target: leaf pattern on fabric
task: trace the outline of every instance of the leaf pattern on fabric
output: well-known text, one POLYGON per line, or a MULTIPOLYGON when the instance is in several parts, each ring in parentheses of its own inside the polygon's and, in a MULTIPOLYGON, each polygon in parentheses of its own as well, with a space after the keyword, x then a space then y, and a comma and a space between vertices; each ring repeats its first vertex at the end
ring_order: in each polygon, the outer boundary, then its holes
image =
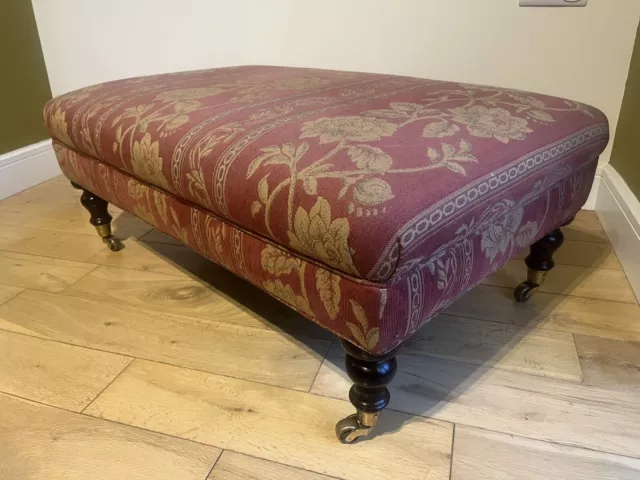
POLYGON ((382 179, 376 178, 372 178, 361 181, 355 184, 354 191, 354 200, 359 203, 368 206, 377 205, 386 202, 394 197, 390 185, 382 179))
POLYGON ((263 270, 268 272, 277 276, 290 273, 296 270, 300 267, 300 259, 295 258, 272 246, 269 245, 261 251, 261 263, 263 270))
POLYGON ((474 136, 483 137, 492 137, 501 142, 507 144, 512 140, 524 140, 527 133, 533 133, 532 129, 528 128, 528 124, 526 119, 512 116, 510 112, 503 108, 489 108, 479 105, 469 107, 458 107, 450 110, 453 115, 452 120, 459 123, 466 125, 470 134, 474 136))
POLYGON ((369 329, 369 323, 364 308, 357 302, 350 299, 353 313, 358 323, 347 322, 347 327, 353 337, 360 346, 367 350, 374 350, 379 341, 379 328, 377 327, 369 329))
POLYGON ((488 259, 493 262, 498 254, 505 254, 520 226, 524 212, 522 207, 515 207, 502 217, 496 222, 488 226, 482 233, 481 247, 488 259))
MULTIPOLYGON (((490 153, 508 143, 510 150, 528 152, 530 136, 542 145, 554 125, 580 125, 580 129, 606 123, 597 110, 576 102, 512 90, 456 83, 344 72, 286 70, 272 67, 244 67, 202 72, 191 72, 118 81, 74 92, 48 102, 45 115, 48 128, 59 141, 76 144, 73 150, 100 160, 233 223, 276 244, 288 245, 320 262, 354 276, 359 269, 368 280, 384 280, 393 269, 391 260, 371 258, 383 254, 377 244, 386 232, 385 228, 411 209, 410 219, 420 214, 413 200, 419 195, 431 202, 434 191, 458 187, 486 174, 487 163, 498 163, 490 153), (371 269, 380 259, 385 270, 379 275, 371 269), (367 243, 368 232, 379 234, 370 249, 367 243), (408 208, 397 206, 401 200, 408 208)), ((526 224, 506 239, 504 229, 497 220, 493 228, 486 228, 483 252, 496 260, 520 242, 526 244, 534 228, 526 224)), ((155 202, 160 198, 153 191, 139 194, 141 205, 135 208, 146 220, 164 223, 172 235, 184 236, 183 228, 191 233, 192 222, 184 217, 177 233, 170 210, 155 202)), ((454 265, 442 258, 440 283, 444 285, 454 265)), ((88 183, 87 173, 79 169, 77 175, 88 183)), ((583 188, 577 182, 572 185, 574 195, 583 188)), ((109 188, 102 178, 95 185, 109 188)), ((292 285, 300 296, 304 290, 292 285)))
POLYGON ((516 236, 515 241, 517 246, 522 248, 530 246, 534 241, 539 232, 539 228, 537 222, 533 221, 529 221, 521 227, 516 236))
POLYGON ((69 146, 73 146, 74 145, 68 133, 68 125, 67 125, 65 112, 61 108, 57 108, 51 116, 49 120, 49 126, 52 132, 53 136, 69 146))
POLYGON ((170 188, 162 170, 163 166, 163 160, 159 155, 159 141, 153 142, 151 135, 147 132, 141 141, 135 141, 132 150, 132 166, 134 171, 139 178, 151 184, 166 189, 170 188))
POLYGON ((357 166, 360 169, 369 172, 382 173, 388 171, 393 162, 391 157, 385 153, 382 149, 375 147, 364 145, 359 145, 357 146, 353 146, 348 149, 348 154, 357 166))
POLYGON ((445 137, 452 136, 458 133, 460 129, 457 125, 450 123, 446 121, 441 121, 428 124, 423 128, 422 136, 426 137, 441 138, 445 137))
POLYGON ((323 304, 330 318, 334 320, 339 312, 339 307, 341 295, 340 286, 340 276, 334 274, 326 270, 322 270, 318 269, 316 273, 316 287, 323 304))
POLYGON ((327 264, 356 275, 359 275, 353 262, 348 244, 349 228, 349 222, 345 217, 332 220, 330 206, 326 199, 319 196, 315 204, 308 213, 302 207, 298 207, 294 220, 294 231, 288 231, 291 247, 302 253, 321 260, 327 264))
POLYGON ((273 295, 306 315, 313 316, 311 309, 307 300, 302 295, 296 295, 291 286, 289 285, 284 285, 280 279, 268 280, 263 283, 263 286, 265 290, 273 295))
POLYGON ((398 127, 393 123, 377 119, 357 116, 340 116, 330 118, 324 117, 317 120, 304 123, 302 127, 302 132, 299 138, 311 138, 318 137, 321 144, 336 142, 341 140, 364 141, 371 141, 378 140, 382 137, 392 136, 396 131, 398 127))

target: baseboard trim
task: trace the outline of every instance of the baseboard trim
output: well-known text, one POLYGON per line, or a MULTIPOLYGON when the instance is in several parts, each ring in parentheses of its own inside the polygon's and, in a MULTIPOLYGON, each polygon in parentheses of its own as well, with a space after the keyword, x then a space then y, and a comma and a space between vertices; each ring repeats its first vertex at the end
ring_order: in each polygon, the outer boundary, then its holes
POLYGON ((640 300, 640 202, 617 171, 610 165, 605 165, 602 170, 601 183, 597 197, 595 210, 609 238, 636 295, 640 300))
POLYGON ((598 194, 599 189, 600 189, 603 165, 598 165, 592 187, 588 199, 582 209, 589 210, 595 210, 598 194))
POLYGON ((0 156, 0 200, 20 192, 61 174, 61 171, 57 163, 51 140, 46 140, 5 154, 0 156))

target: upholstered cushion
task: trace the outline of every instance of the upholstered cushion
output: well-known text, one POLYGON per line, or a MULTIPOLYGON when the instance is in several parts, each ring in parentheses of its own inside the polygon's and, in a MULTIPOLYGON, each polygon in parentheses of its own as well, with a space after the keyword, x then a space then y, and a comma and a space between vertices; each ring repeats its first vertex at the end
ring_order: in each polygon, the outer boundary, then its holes
POLYGON ((110 166, 55 142, 54 146, 63 172, 72 180, 112 203, 139 216, 162 231, 178 239, 212 260, 266 291, 303 315, 373 354, 388 352, 405 340, 424 323, 503 264, 517 249, 555 228, 578 210, 587 198, 596 167, 596 161, 563 166, 555 171, 539 171, 517 188, 503 192, 503 198, 492 200, 470 219, 462 219, 448 228, 459 233, 443 239, 433 255, 398 273, 391 282, 380 284, 354 278, 292 254, 287 246, 278 246, 202 210, 110 166))
POLYGON ((449 264, 445 257, 451 240, 478 231, 479 244, 472 246, 462 242, 455 248, 472 248, 490 264, 506 260, 516 248, 527 245, 540 235, 550 216, 558 222, 575 212, 585 200, 589 185, 572 185, 559 194, 554 213, 527 206, 585 167, 589 171, 580 180, 590 185, 596 158, 607 144, 608 121, 600 111, 573 101, 510 90, 396 76, 304 69, 254 66, 228 68, 127 79, 87 88, 53 99, 45 109, 45 121, 54 139, 74 151, 99 161, 215 215, 238 228, 348 276, 376 282, 387 282, 421 264, 442 276, 441 282, 448 283, 448 269, 469 267, 449 264))

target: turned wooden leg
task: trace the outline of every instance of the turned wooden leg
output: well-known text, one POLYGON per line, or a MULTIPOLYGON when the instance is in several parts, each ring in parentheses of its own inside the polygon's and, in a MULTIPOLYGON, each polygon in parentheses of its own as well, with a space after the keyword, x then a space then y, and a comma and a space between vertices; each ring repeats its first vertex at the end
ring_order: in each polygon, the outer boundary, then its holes
MULTIPOLYGON (((113 236, 111 230, 111 222, 112 218, 108 211, 108 202, 89 191, 81 187, 83 191, 81 198, 81 204, 90 212, 90 223, 94 226, 101 237, 110 250, 115 251, 121 250, 123 246, 119 239, 113 236)), ((78 186, 72 182, 73 187, 78 189, 78 186)))
MULTIPOLYGON (((544 281, 546 275, 555 265, 553 258, 554 253, 561 247, 564 241, 564 236, 559 227, 539 240, 530 247, 530 254, 525 258, 525 262, 528 268, 527 281, 521 283, 515 288, 514 295, 517 302, 525 302, 529 300, 535 290, 537 290, 544 281)), ((568 225, 574 219, 572 217, 562 224, 562 226, 568 225)))
POLYGON ((389 404, 390 396, 387 386, 395 376, 397 368, 395 356, 397 349, 381 356, 374 356, 346 341, 340 340, 346 352, 346 372, 354 384, 351 388, 349 394, 350 401, 356 408, 357 413, 349 416, 339 421, 336 426, 336 434, 341 442, 347 444, 355 442, 358 438, 368 435, 376 424, 381 412, 389 404))

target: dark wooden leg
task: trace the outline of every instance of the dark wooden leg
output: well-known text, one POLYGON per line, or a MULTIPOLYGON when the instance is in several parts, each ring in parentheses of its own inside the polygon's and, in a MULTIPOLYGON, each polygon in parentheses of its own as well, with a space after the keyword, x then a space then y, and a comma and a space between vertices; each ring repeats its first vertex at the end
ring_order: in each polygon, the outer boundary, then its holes
POLYGON ((382 356, 374 356, 347 341, 341 340, 346 352, 346 372, 354 384, 350 389, 349 396, 351 403, 356 407, 357 413, 343 419, 336 424, 336 434, 342 443, 352 443, 362 436, 367 436, 376 424, 381 412, 389 403, 390 395, 387 386, 395 376, 397 368, 395 356, 397 349, 382 356))
MULTIPOLYGON (((539 240, 530 247, 530 254, 526 257, 525 262, 528 268, 527 281, 523 282, 516 287, 514 294, 516 301, 521 302, 525 302, 529 300, 535 290, 537 290, 544 280, 546 275, 555 265, 553 258, 554 253, 560 248, 564 241, 564 235, 560 229, 556 229, 544 237, 539 240)), ((564 226, 571 222, 572 218, 562 225, 564 226)))
MULTIPOLYGON (((96 229, 98 233, 109 248, 113 251, 121 250, 123 246, 119 239, 113 236, 111 230, 111 222, 112 218, 108 211, 108 202, 89 191, 81 187, 83 191, 81 198, 81 204, 90 212, 90 222, 96 229)), ((71 183, 76 189, 78 184, 71 183)))

